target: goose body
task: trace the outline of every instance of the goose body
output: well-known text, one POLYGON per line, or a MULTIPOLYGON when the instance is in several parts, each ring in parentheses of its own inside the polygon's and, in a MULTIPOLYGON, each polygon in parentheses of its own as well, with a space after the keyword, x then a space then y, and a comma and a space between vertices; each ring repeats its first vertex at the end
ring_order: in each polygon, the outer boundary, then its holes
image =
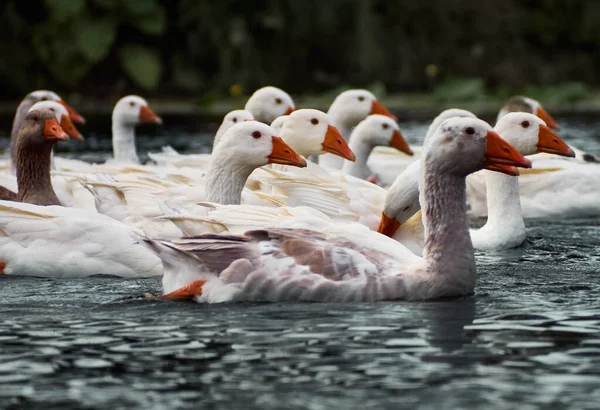
POLYGON ((47 108, 30 110, 24 119, 18 135, 16 146, 16 159, 18 191, 16 201, 0 201, 0 259, 5 274, 50 277, 78 277, 99 274, 132 277, 161 275, 162 269, 159 260, 145 248, 131 241, 132 229, 128 226, 94 211, 61 206, 58 198, 53 189, 50 177, 50 154, 54 142, 68 138, 56 120, 56 113, 47 108))
POLYGON ((197 301, 210 303, 240 300, 265 301, 287 301, 356 302, 386 300, 422 300, 473 293, 475 283, 476 270, 466 214, 465 176, 470 173, 501 160, 512 165, 529 166, 529 162, 504 141, 483 121, 472 119, 452 119, 445 123, 426 150, 423 160, 422 199, 427 237, 424 258, 417 257, 400 244, 362 227, 365 236, 347 235, 331 236, 313 230, 295 229, 264 229, 247 232, 243 235, 207 235, 171 240, 152 239, 144 236, 136 237, 162 259, 165 272, 163 283, 166 298, 194 297, 197 301), (486 148, 489 140, 502 149, 490 153, 486 148), (465 161, 454 161, 458 154, 465 161))

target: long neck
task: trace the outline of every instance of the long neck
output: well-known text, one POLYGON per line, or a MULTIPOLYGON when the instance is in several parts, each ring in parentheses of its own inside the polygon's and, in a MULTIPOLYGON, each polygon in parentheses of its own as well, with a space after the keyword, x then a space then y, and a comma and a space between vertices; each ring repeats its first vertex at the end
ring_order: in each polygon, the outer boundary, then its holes
POLYGON ((22 124, 24 119, 28 112, 31 106, 36 102, 26 97, 19 105, 16 112, 13 122, 11 133, 10 149, 11 161, 11 166, 13 173, 16 171, 16 149, 17 137, 22 124))
POLYGON ((367 165, 367 161, 374 146, 365 139, 359 136, 353 135, 349 143, 349 147, 355 155, 357 159, 353 162, 349 161, 344 161, 342 169, 343 172, 362 179, 367 179, 370 175, 370 171, 367 165))
POLYGON ((332 125, 334 125, 346 140, 349 141, 352 130, 360 121, 353 121, 346 115, 344 115, 343 111, 335 108, 328 110, 327 114, 329 118, 332 125))
POLYGON ((233 204, 240 204, 242 191, 247 180, 254 168, 243 164, 230 161, 224 161, 218 158, 218 149, 213 155, 213 159, 207 176, 206 187, 206 200, 212 202, 226 205, 233 204))
POLYGON ((61 205, 52 187, 50 175, 50 155, 52 148, 52 144, 45 144, 32 150, 30 147, 17 146, 16 175, 17 173, 18 197, 18 201, 41 205, 61 205))
POLYGON ((446 295, 462 294, 469 293, 474 289, 476 270, 474 251, 470 236, 467 216, 466 191, 466 181, 464 177, 443 173, 437 173, 423 166, 420 194, 423 220, 425 231, 425 247, 423 252, 427 273, 434 276, 443 281, 446 295))
POLYGON ((114 159, 119 162, 132 162, 139 163, 139 159, 136 152, 135 141, 135 125, 121 121, 118 117, 113 116, 112 123, 112 138, 114 159))
POLYGON ((501 228, 506 228, 512 231, 516 229, 525 230, 522 214, 519 191, 518 177, 506 175, 498 172, 484 170, 485 175, 488 212, 488 219, 486 225, 501 228))

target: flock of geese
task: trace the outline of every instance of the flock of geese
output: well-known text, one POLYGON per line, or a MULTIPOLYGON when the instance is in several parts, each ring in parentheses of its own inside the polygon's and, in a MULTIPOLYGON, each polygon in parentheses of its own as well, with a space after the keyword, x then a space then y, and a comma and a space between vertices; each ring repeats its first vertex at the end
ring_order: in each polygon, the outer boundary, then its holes
POLYGON ((45 277, 79 277, 99 274, 126 277, 162 276, 164 294, 156 299, 194 299, 199 302, 276 301, 355 302, 389 300, 423 300, 474 293, 476 274, 474 251, 518 247, 526 240, 525 218, 599 214, 600 171, 592 156, 568 145, 554 132, 559 126, 538 101, 523 96, 512 97, 500 111, 494 128, 465 109, 448 109, 434 118, 420 146, 408 146, 395 117, 368 90, 349 90, 337 95, 327 112, 311 109, 297 109, 289 93, 271 86, 257 90, 242 109, 227 113, 215 136, 212 154, 180 154, 168 146, 150 155, 149 163, 141 164, 135 149, 135 128, 138 123, 163 123, 141 96, 127 96, 118 101, 112 113, 113 158, 99 165, 53 155, 53 144, 68 139, 84 139, 74 124, 84 124, 86 120, 54 92, 42 90, 29 93, 18 106, 12 129, 9 156, 0 162, 0 274, 45 277), (469 229, 470 218, 488 217, 481 229, 469 229))

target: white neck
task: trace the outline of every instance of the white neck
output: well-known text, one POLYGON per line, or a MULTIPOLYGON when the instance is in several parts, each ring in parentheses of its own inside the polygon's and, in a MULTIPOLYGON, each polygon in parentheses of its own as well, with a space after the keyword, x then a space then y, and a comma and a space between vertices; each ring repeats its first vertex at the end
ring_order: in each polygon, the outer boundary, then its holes
POLYGON ((241 203, 241 193, 248 178, 255 168, 242 163, 220 159, 213 154, 213 159, 207 176, 206 185, 206 201, 213 202, 225 205, 236 205, 241 203))
POLYGON ((348 161, 344 161, 342 169, 343 172, 352 176, 363 179, 367 179, 371 173, 367 165, 367 161, 374 146, 367 140, 354 134, 349 143, 349 147, 355 155, 356 159, 354 162, 348 161))
POLYGON ((125 123, 113 115, 112 124, 112 133, 113 153, 115 161, 120 162, 132 162, 139 163, 139 159, 136 152, 135 141, 135 124, 125 123))
POLYGON ((474 245, 478 249, 487 249, 508 248, 518 246, 525 240, 526 232, 522 214, 519 191, 518 177, 506 175, 499 172, 484 170, 486 183, 486 192, 488 211, 488 218, 486 223, 482 228, 471 232, 474 245))
POLYGON ((449 174, 433 172, 427 167, 422 167, 420 196, 423 221, 425 229, 425 246, 423 251, 426 273, 434 280, 425 283, 426 288, 420 290, 433 297, 470 294, 474 289, 476 273, 476 269, 473 246, 470 238, 467 215, 466 194, 466 182, 464 177, 449 174))

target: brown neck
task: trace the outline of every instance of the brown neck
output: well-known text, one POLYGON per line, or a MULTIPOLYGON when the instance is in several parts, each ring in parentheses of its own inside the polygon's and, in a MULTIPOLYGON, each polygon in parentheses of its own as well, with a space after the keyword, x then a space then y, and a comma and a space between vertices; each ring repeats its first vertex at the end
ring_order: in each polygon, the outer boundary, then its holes
POLYGON ((42 145, 33 147, 17 144, 16 155, 17 180, 18 188, 18 201, 39 205, 61 205, 53 189, 50 176, 50 156, 53 144, 47 143, 42 145))

